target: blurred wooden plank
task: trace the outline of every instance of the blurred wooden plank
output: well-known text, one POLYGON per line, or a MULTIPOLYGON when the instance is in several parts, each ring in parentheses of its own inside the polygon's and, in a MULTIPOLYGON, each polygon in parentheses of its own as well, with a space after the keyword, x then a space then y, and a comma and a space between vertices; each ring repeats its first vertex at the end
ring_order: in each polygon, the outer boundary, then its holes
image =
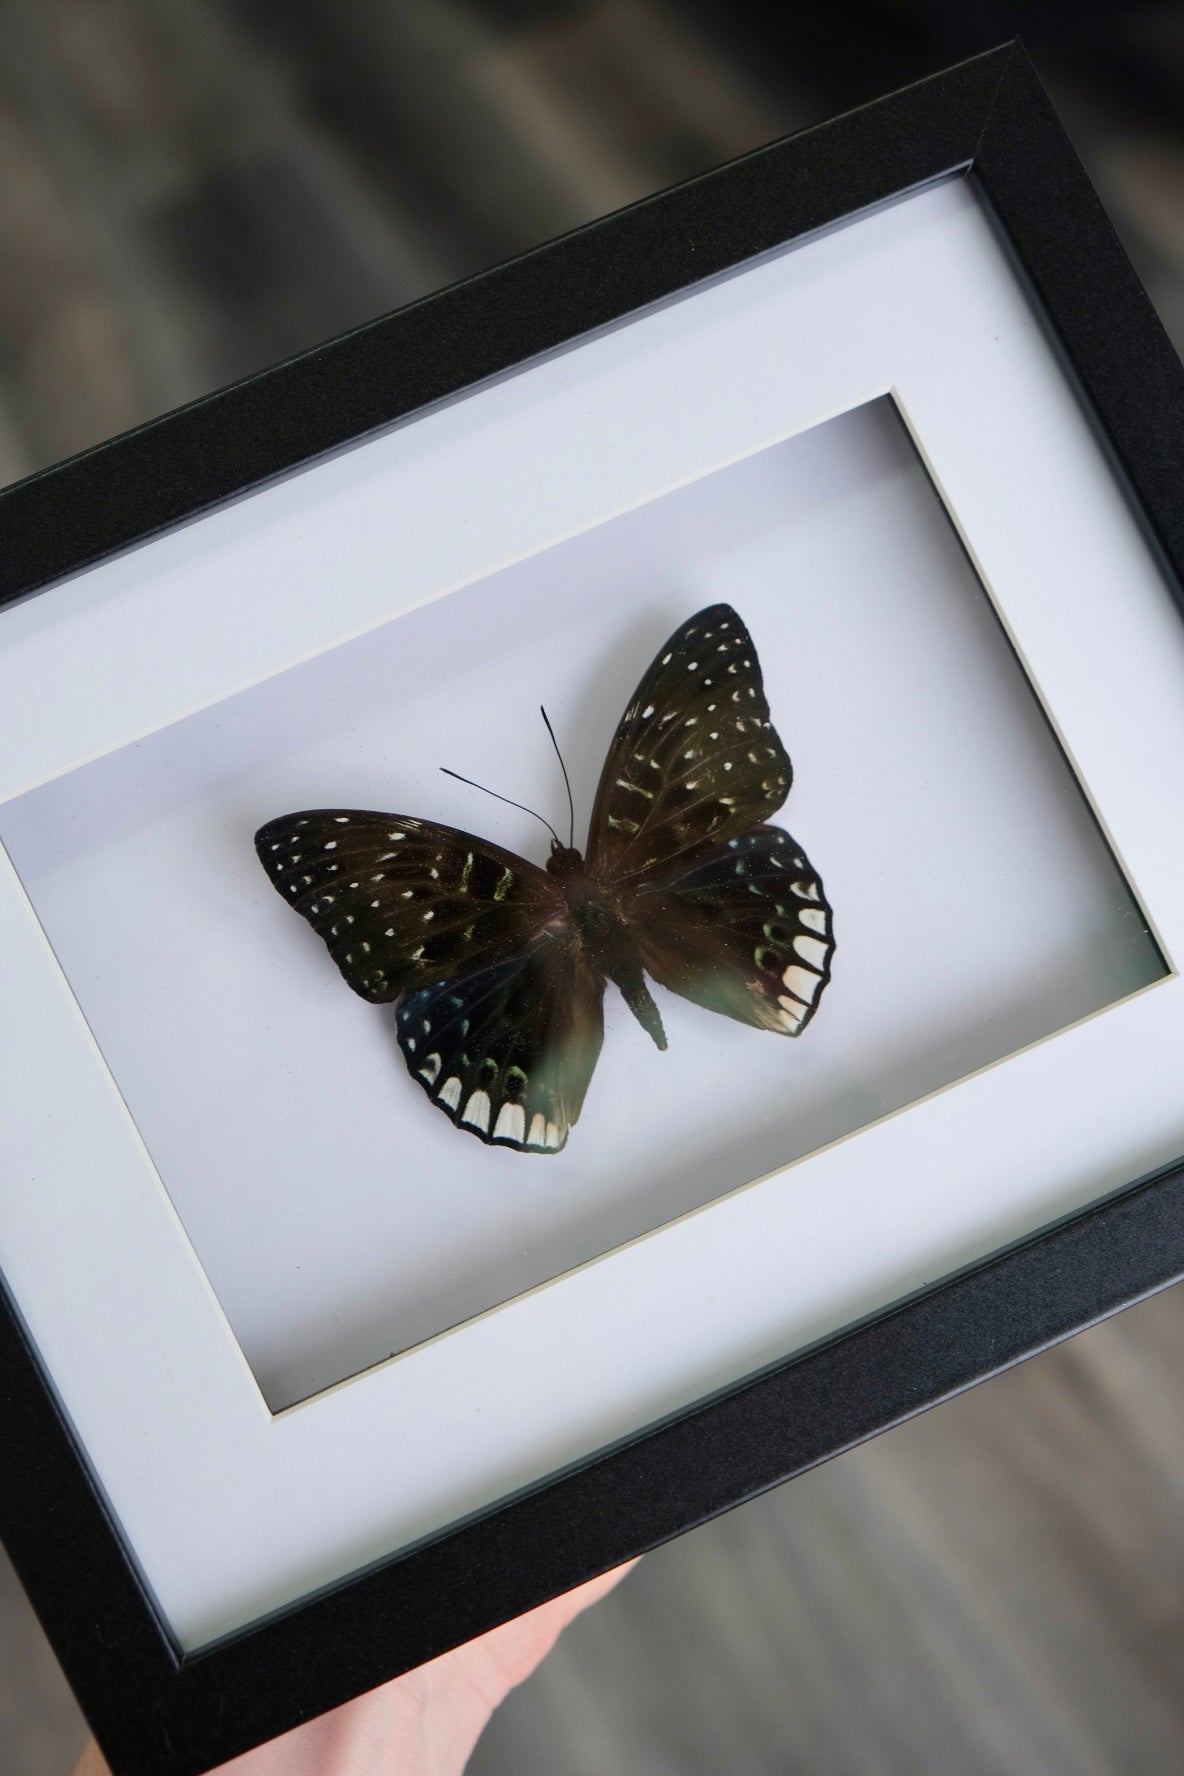
POLYGON ((4 1776, 65 1776, 80 1752, 86 1736, 85 1724, 7 1558, 0 1549, 0 1769, 4 1776))
POLYGON ((536 21, 531 32, 491 40, 474 59, 473 76, 486 99, 532 157, 562 179, 581 220, 597 216, 745 152, 798 126, 806 116, 783 96, 779 104, 717 55, 684 17, 652 0, 602 0, 536 21))
POLYGON ((1121 219, 1124 236, 1152 299, 1178 351, 1184 352, 1184 134, 1171 138, 1149 132, 1125 136, 1108 143, 1094 155, 1094 171, 1100 190, 1121 219))
POLYGON ((12 101, 10 63, 0 77, 0 222, 0 324, 0 407, 3 411, 3 464, 19 472, 69 453, 136 421, 140 405, 133 357, 121 304, 103 279, 94 245, 36 132, 12 101))
POLYGON ((0 488, 21 478, 32 471, 35 465, 33 451, 23 436, 14 414, 8 410, 7 395, 0 397, 0 488))
POLYGON ((364 166, 388 200, 416 219, 455 278, 513 254, 584 219, 556 172, 520 141, 473 74, 493 35, 478 9, 446 0, 402 0, 398 7, 371 0, 236 0, 236 11, 302 94, 302 104, 354 163, 364 166))
POLYGON ((4 207, 11 217, 5 262, 31 275, 45 258, 46 301, 9 289, 21 313, 0 321, 4 335, 27 334, 25 358, 48 369, 25 395, 28 373, 10 379, 36 462, 47 462, 367 319, 439 284, 449 271, 293 104, 283 76, 218 9, 194 0, 10 0, 1 18, 0 90, 6 122, 4 207), (67 361, 60 339, 70 293, 86 290, 68 309, 79 338, 67 361), (18 209, 23 183, 33 187, 18 209))

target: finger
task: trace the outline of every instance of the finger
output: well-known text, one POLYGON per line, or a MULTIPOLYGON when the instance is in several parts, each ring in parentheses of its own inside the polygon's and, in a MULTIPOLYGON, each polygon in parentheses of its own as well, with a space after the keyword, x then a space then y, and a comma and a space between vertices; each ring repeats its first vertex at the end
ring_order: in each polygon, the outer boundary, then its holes
POLYGON ((510 1689, 522 1682, 548 1653, 566 1625, 616 1587, 637 1562, 632 1561, 619 1566, 497 1628, 422 1668, 427 1678, 439 1667, 443 1676, 450 1661, 462 1665, 470 1683, 478 1683, 491 1708, 496 1706, 510 1689))

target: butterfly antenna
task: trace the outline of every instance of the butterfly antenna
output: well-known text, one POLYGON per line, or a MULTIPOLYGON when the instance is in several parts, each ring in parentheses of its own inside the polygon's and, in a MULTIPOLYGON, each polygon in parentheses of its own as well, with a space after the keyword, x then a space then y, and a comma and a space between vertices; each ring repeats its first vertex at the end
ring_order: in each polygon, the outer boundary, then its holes
POLYGON ((551 833, 557 845, 561 846, 562 842, 555 830, 546 819, 535 811, 480 784, 446 767, 440 767, 442 772, 503 802, 530 814, 544 824, 551 833))
POLYGON ((540 711, 560 763, 569 802, 570 822, 570 829, 569 848, 574 848, 574 803, 568 774, 551 724, 544 708, 540 704, 540 711))

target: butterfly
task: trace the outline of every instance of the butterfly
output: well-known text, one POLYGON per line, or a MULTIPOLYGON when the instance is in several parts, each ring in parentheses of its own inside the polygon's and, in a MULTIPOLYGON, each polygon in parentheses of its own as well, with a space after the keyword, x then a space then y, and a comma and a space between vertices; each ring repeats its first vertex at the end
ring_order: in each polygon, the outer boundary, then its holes
POLYGON ((415 817, 346 809, 303 811, 272 820, 255 835, 256 852, 275 888, 318 932, 350 987, 371 1004, 394 1002, 398 1041, 411 1075, 455 1125, 487 1143, 538 1154, 559 1152, 580 1114, 602 1044, 604 988, 611 980, 660 1050, 667 1046, 661 1016, 644 977, 703 1007, 775 1034, 797 1036, 813 1017, 829 977, 834 946, 831 911, 818 876, 793 838, 768 821, 792 786, 792 765, 771 722, 757 655, 745 625, 730 605, 716 604, 687 619, 659 651, 625 710, 601 770, 585 855, 554 835, 545 868, 474 835, 415 817))

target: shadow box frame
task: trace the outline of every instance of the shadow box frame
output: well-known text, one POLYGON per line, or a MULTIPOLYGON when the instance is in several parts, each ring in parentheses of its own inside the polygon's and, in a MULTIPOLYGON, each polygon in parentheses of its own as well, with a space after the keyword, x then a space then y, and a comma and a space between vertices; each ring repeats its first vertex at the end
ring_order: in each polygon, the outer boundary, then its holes
MULTIPOLYGON (((1184 1276, 1184 1159, 1174 1158, 926 1286, 739 1377, 400 1548, 185 1651, 145 1577, 11 1276, 0 1300, 0 1379, 5 1431, 0 1473, 0 1533, 115 1776, 194 1776, 734 1506, 1184 1276)), ((654 197, 24 481, 0 495, 0 604, 17 614, 45 589, 72 586, 85 606, 89 572, 348 451, 350 446, 441 412, 457 413, 470 395, 656 312, 932 187, 963 185, 989 220, 1136 518, 1142 540, 1178 605, 1184 570, 1184 373, 1021 47, 1012 43, 654 197)))

